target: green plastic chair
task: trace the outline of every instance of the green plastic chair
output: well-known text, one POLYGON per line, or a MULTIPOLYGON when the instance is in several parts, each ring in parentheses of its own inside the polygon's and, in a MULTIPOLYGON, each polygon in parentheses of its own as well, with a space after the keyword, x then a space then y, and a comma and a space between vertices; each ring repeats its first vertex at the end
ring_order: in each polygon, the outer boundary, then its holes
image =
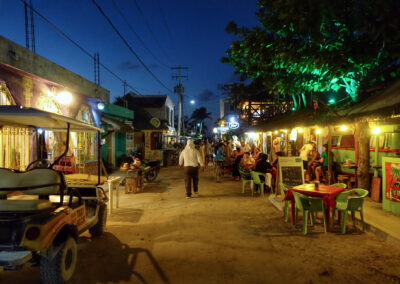
POLYGON ((266 178, 266 174, 264 173, 252 171, 250 173, 254 184, 259 186, 261 196, 264 196, 264 185, 266 178), (260 176, 264 176, 264 181, 261 181, 260 176))
MULTIPOLYGON (((283 208, 284 214, 284 218, 285 222, 288 222, 289 210, 289 206, 291 202, 290 200, 285 200, 284 203, 284 210, 283 208)), ((289 188, 289 187, 282 183, 280 183, 280 187, 282 190, 284 194, 285 196, 287 192, 289 188)))
POLYGON ((342 215, 342 234, 346 234, 346 228, 348 211, 351 211, 351 214, 354 228, 356 226, 355 223, 356 219, 355 216, 355 212, 360 212, 360 214, 362 225, 362 230, 365 231, 365 226, 363 214, 363 204, 364 198, 368 195, 368 191, 360 188, 356 188, 348 191, 347 192, 343 192, 337 195, 336 200, 336 209, 333 210, 332 215, 332 224, 335 217, 336 211, 341 211, 342 215), (352 196, 352 194, 356 194, 356 196, 352 196))
POLYGON ((337 183, 330 185, 332 186, 345 188, 346 189, 347 188, 347 184, 343 183, 337 183))
POLYGON ((295 213, 295 224, 297 224, 297 221, 298 211, 302 211, 303 215, 303 233, 307 235, 307 230, 308 214, 310 214, 310 219, 312 227, 314 224, 314 218, 313 214, 317 212, 322 211, 323 215, 323 222, 325 234, 327 231, 326 218, 325 213, 325 209, 322 198, 315 198, 306 196, 297 192, 292 192, 294 196, 296 209, 295 213))
MULTIPOLYGON (((245 191, 245 186, 247 183, 252 181, 251 176, 249 173, 241 170, 239 170, 240 175, 242 180, 242 193, 246 192, 245 191)), ((250 187, 252 192, 252 196, 254 193, 254 192, 253 188, 250 187)))

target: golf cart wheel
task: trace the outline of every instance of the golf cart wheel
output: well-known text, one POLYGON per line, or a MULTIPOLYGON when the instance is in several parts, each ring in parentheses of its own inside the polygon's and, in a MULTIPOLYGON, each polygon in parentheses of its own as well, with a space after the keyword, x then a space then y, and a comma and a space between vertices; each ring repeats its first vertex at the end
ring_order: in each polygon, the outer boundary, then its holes
POLYGON ((40 261, 40 269, 42 281, 44 283, 64 283, 70 280, 74 273, 76 267, 77 257, 77 246, 76 241, 73 237, 69 236, 62 246, 62 247, 57 253, 51 260, 47 258, 42 257, 40 261))
POLYGON ((102 235, 104 231, 106 226, 107 216, 107 205, 104 203, 100 203, 99 208, 98 217, 98 221, 94 226, 89 229, 89 233, 90 233, 92 237, 97 237, 102 235))
POLYGON ((157 171, 156 169, 152 169, 146 174, 146 178, 147 182, 152 182, 156 179, 158 174, 157 175, 157 171))

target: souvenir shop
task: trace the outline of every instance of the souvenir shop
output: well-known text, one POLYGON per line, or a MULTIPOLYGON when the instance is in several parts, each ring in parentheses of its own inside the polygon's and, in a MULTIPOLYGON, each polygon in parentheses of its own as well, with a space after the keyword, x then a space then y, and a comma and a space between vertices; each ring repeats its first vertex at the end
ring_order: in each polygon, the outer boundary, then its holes
MULTIPOLYGON (((58 114, 84 122, 91 125, 99 126, 99 115, 98 108, 101 104, 99 99, 87 96, 73 91, 64 86, 46 80, 0 62, 0 105, 15 105, 34 108, 58 114)), ((0 125, 0 167, 8 168, 23 171, 31 161, 41 158, 53 161, 62 154, 66 141, 65 132, 47 131, 40 129, 14 127, 10 125, 0 125)), ((97 160, 97 141, 95 133, 88 133, 72 132, 67 156, 55 167, 67 173, 79 172, 86 161, 97 160)))

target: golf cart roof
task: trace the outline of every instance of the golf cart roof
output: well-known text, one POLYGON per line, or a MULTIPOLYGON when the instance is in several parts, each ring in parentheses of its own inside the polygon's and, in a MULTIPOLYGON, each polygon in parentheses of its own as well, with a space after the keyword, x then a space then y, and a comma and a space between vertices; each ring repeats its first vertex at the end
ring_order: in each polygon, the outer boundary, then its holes
POLYGON ((67 129, 67 123, 71 124, 70 125, 70 130, 72 131, 91 132, 95 131, 104 132, 102 129, 82 122, 77 120, 73 119, 60 115, 36 109, 32 108, 28 108, 20 106, 0 106, 0 127, 4 125, 10 125, 20 127, 28 127, 41 128, 45 130, 64 131, 67 129))

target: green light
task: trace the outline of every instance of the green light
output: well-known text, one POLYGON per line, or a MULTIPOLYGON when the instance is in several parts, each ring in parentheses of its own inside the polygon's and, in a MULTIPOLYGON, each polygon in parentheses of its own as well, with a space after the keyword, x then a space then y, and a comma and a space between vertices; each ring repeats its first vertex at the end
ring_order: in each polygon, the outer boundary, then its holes
POLYGON ((335 103, 335 99, 329 99, 328 104, 334 104, 335 103))
POLYGON ((292 107, 291 110, 294 111, 297 109, 294 107, 292 107))

